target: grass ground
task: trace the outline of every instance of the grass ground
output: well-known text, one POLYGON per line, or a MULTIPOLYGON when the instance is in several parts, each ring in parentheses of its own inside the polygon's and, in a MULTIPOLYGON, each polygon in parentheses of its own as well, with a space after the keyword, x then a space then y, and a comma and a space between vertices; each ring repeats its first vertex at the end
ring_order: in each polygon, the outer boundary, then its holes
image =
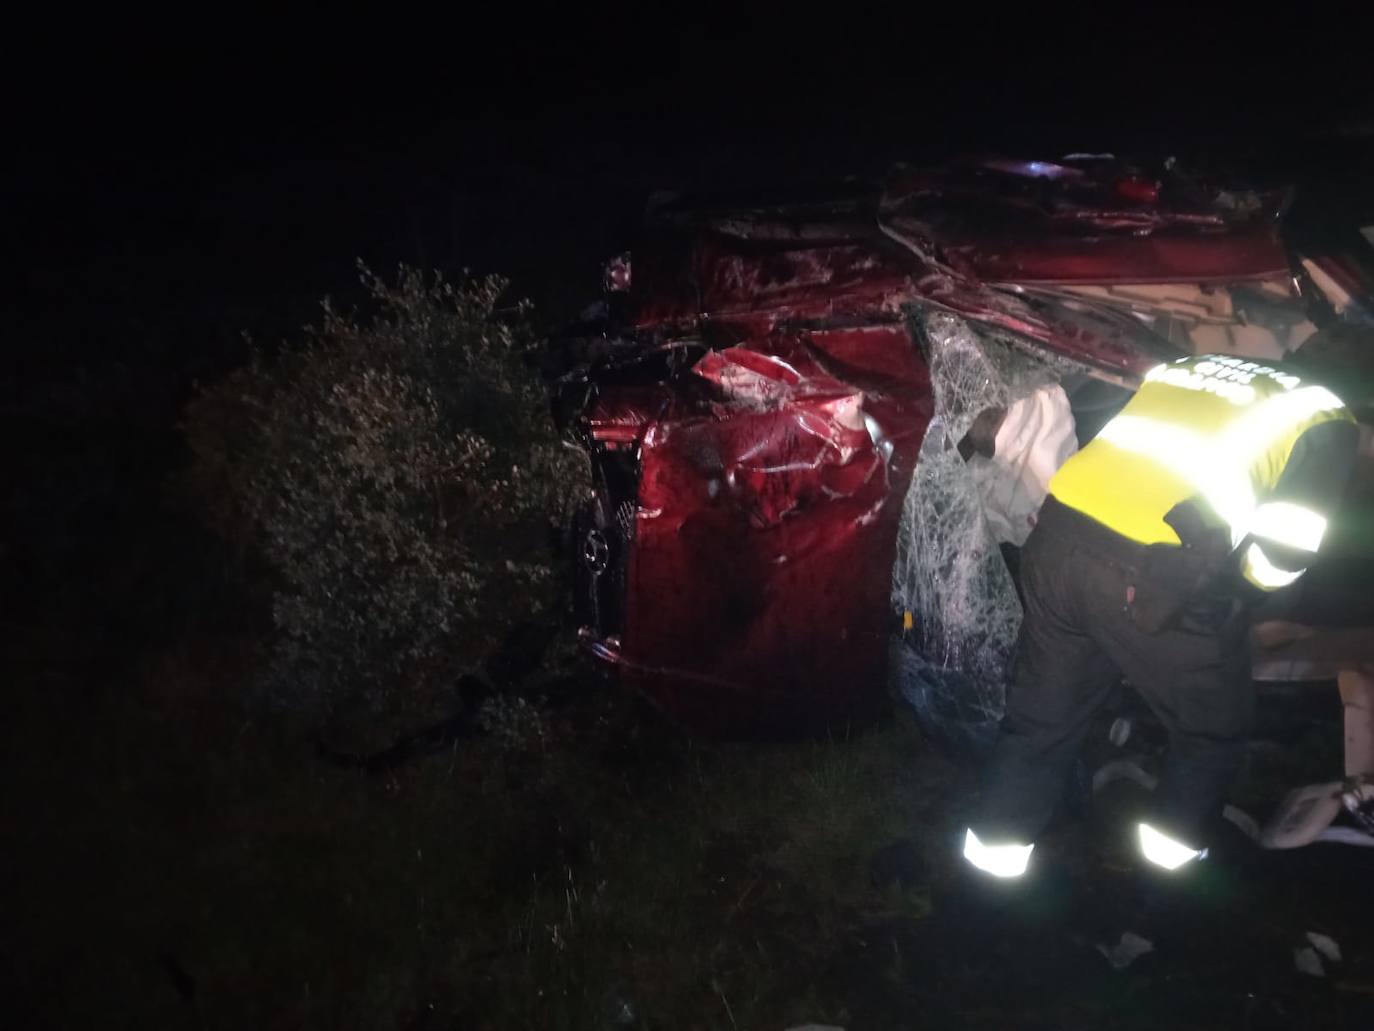
MULTIPOLYGON (((736 1031, 817 1022, 856 1028, 1368 1027, 1374 996, 1374 950, 1367 929, 1367 853, 1327 846, 1280 857, 1290 865, 1242 900, 1252 918, 1199 941, 1184 963, 1146 960, 1114 974, 1088 941, 1053 927, 996 943, 1001 955, 989 969, 956 951, 950 920, 932 917, 932 900, 952 882, 953 846, 976 787, 972 770, 935 750, 900 714, 878 726, 827 740, 774 744, 707 744, 682 737, 584 670, 571 699, 546 711, 543 742, 511 752, 490 736, 468 739, 382 774, 343 769, 321 761, 303 736, 246 714, 237 703, 250 649, 240 638, 202 635, 152 652, 102 685, 99 658, 38 634, 16 644, 12 667, 22 671, 6 728, 7 975, 11 1027, 726 1028, 736 1031), (1293 971, 1289 939, 1308 928, 1333 934, 1346 952, 1337 976, 1318 981, 1293 971)), ((1071 869, 1089 909, 1110 909, 1127 861, 1107 818, 1057 827, 1041 852, 1071 869)), ((1247 787, 1260 805, 1282 781, 1332 761, 1335 726, 1321 711, 1278 752, 1261 752, 1247 787)))

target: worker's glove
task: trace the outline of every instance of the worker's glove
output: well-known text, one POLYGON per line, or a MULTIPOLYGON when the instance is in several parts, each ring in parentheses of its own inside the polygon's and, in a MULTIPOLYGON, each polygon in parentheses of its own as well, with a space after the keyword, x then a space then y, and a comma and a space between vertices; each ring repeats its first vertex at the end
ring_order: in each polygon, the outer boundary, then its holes
POLYGON ((1184 550, 1190 553, 1199 573, 1208 581, 1222 569, 1231 550, 1231 543, 1229 529, 1215 520, 1207 517, 1201 503, 1194 498, 1175 505, 1164 517, 1164 521, 1177 533, 1184 550))
POLYGON ((1225 528, 1207 520, 1197 502, 1190 500, 1176 505, 1164 518, 1180 537, 1181 545, 1159 544, 1147 547, 1143 564, 1126 600, 1126 608, 1136 626, 1146 633, 1156 633, 1174 624, 1189 603, 1215 583, 1224 567, 1230 548, 1229 534, 1225 528))
POLYGON ((993 407, 981 411, 965 435, 958 443, 959 454, 967 462, 976 454, 990 459, 994 457, 996 448, 996 436, 1007 415, 1006 408, 993 407))

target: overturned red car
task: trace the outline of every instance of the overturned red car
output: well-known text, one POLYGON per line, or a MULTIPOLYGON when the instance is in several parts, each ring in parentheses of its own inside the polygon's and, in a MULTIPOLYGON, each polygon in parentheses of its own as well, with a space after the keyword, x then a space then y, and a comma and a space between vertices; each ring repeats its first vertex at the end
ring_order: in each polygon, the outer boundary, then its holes
POLYGON ((1287 191, 1241 188, 1186 174, 1170 161, 1151 166, 1080 154, 1054 162, 970 160, 930 169, 897 168, 881 183, 851 181, 818 195, 749 202, 664 200, 651 209, 642 239, 607 267, 605 301, 556 340, 556 410, 591 455, 597 493, 575 528, 583 642, 667 713, 697 732, 734 736, 808 731, 866 719, 884 705, 891 685, 975 724, 996 720, 1019 615, 1015 584, 1016 548, 1034 518, 1036 468, 1084 443, 1125 403, 1145 372, 1163 360, 1201 351, 1276 360, 1323 328, 1371 320, 1370 253, 1305 252, 1284 234, 1287 191))

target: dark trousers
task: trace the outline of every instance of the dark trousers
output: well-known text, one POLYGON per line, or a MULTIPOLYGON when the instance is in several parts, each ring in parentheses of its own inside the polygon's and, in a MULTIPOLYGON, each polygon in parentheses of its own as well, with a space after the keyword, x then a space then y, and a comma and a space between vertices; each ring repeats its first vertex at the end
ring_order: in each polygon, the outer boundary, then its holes
POLYGON ((1191 599, 1179 617, 1163 630, 1148 634, 1133 621, 1133 597, 1150 587, 1142 580, 1147 550, 1050 497, 1023 551, 1021 572, 1025 609, 1007 712, 989 765, 983 798, 972 828, 986 844, 1034 841, 1050 820, 1093 717, 1109 699, 1120 676, 1141 693, 1169 732, 1169 743, 1150 818, 1164 832, 1194 847, 1202 847, 1242 762, 1254 708, 1244 614, 1230 593, 1204 594, 1191 599))

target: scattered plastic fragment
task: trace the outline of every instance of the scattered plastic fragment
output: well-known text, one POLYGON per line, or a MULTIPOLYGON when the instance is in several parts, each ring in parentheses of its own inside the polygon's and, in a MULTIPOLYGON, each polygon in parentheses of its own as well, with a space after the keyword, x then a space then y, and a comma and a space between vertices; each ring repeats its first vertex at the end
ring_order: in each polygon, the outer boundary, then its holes
POLYGON ((1330 965, 1342 963, 1341 950, 1335 940, 1324 934, 1309 931, 1304 935, 1308 944, 1293 948, 1294 965, 1299 972, 1316 978, 1326 978, 1330 965))
MULTIPOLYGON (((1092 790, 1095 795, 1111 783, 1119 780, 1129 780, 1150 791, 1154 791, 1158 783, 1157 777, 1143 769, 1138 760, 1133 758, 1122 758, 1105 763, 1095 771, 1092 777, 1092 790)), ((1233 805, 1227 804, 1223 809, 1222 816, 1253 841, 1260 841, 1262 834, 1257 822, 1246 812, 1233 805)))
POLYGON ((1110 948, 1102 944, 1097 945, 1097 949, 1108 961, 1115 970, 1120 971, 1125 969, 1141 956, 1154 951, 1153 942, 1133 932, 1122 932, 1118 942, 1110 948))
POLYGON ((1259 842, 1262 833, 1257 821, 1246 812, 1233 805, 1227 804, 1223 810, 1223 818, 1234 825, 1253 842, 1259 842))
POLYGON ((1261 833, 1260 842, 1267 849, 1289 849, 1309 844, 1327 830, 1341 807, 1340 782, 1310 785, 1290 791, 1281 802, 1275 814, 1261 833))
POLYGON ((1325 843, 1344 844, 1362 847, 1374 847, 1374 836, 1352 827, 1328 827, 1314 840, 1325 843))
POLYGON ((1374 847, 1374 781, 1367 776, 1344 781, 1306 786, 1289 792, 1281 802, 1276 813, 1262 833, 1261 842, 1266 848, 1292 848, 1318 842, 1374 847), (1343 807, 1358 826, 1332 826, 1343 807))
POLYGON ((1158 778, 1147 772, 1133 759, 1124 758, 1107 762, 1092 775, 1092 789, 1095 794, 1100 792, 1109 784, 1118 780, 1129 780, 1148 790, 1153 791, 1157 784, 1158 778))
POLYGON ((1108 737, 1112 745, 1119 748, 1124 746, 1129 740, 1133 729, 1132 721, 1125 717, 1118 717, 1112 723, 1108 733, 1108 737))
POLYGON ((1374 773, 1346 779, 1341 799, 1343 804, 1354 820, 1368 833, 1374 834, 1374 773))
POLYGON ((1293 950, 1294 964, 1296 969, 1301 973, 1314 977, 1325 978, 1325 970, 1320 957, 1314 948, 1308 946, 1293 950))
POLYGON ((607 1019, 612 1026, 619 1027, 633 1027, 639 1019, 635 1006, 631 1000, 618 993, 612 993, 606 998, 605 1010, 607 1019))
POLYGON ((1315 949, 1327 960, 1338 963, 1342 961, 1342 955, 1338 944, 1329 936, 1316 932, 1306 932, 1306 937, 1315 949))

